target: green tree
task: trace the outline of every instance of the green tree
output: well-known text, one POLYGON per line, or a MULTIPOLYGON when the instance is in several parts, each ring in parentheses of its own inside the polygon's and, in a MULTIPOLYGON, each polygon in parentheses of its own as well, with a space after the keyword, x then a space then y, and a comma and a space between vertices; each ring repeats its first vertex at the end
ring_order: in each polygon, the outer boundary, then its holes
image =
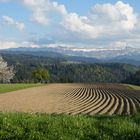
POLYGON ((132 81, 135 81, 135 84, 140 85, 140 70, 136 72, 134 76, 134 80, 132 81))
POLYGON ((47 69, 43 68, 39 68, 39 69, 33 71, 32 73, 32 77, 33 77, 35 82, 46 83, 48 83, 50 80, 50 75, 47 69))

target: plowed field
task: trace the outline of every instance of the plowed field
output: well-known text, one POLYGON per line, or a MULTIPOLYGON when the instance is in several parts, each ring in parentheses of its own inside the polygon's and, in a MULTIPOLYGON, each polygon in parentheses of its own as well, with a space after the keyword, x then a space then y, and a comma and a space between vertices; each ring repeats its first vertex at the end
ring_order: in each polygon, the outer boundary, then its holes
POLYGON ((0 111, 17 112, 36 112, 49 113, 53 113, 80 114, 87 114, 91 115, 100 114, 100 115, 105 114, 109 115, 118 114, 132 114, 138 112, 140 109, 140 91, 133 90, 129 88, 126 86, 114 84, 49 84, 49 85, 27 89, 11 92, 3 94, 0 94, 0 111))

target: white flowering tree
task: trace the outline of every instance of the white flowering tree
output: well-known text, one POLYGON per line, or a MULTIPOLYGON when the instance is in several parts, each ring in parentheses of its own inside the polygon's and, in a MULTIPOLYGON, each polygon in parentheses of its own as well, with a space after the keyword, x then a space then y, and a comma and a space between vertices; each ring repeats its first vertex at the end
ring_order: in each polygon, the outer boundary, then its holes
POLYGON ((12 66, 8 66, 7 62, 4 61, 2 57, 0 57, 0 82, 6 83, 10 83, 10 80, 13 79, 13 78, 15 74, 12 66))

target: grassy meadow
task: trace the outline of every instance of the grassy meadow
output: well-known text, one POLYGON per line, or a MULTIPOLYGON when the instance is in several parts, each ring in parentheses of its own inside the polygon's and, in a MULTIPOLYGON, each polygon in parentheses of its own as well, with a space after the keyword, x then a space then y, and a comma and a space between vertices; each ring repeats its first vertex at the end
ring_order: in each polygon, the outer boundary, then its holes
POLYGON ((14 113, 0 113, 0 139, 3 140, 15 140, 19 139, 26 140, 30 139, 31 140, 47 140, 45 139, 53 140, 57 139, 58 140, 119 140, 136 140, 140 139, 140 114, 138 114, 134 116, 90 116, 78 115, 74 116, 70 115, 58 115, 36 114, 14 113))
POLYGON ((127 86, 135 90, 140 90, 140 86, 133 85, 127 84, 127 86))
POLYGON ((4 93, 18 90, 23 89, 34 87, 42 85, 40 84, 0 84, 0 93, 4 93))

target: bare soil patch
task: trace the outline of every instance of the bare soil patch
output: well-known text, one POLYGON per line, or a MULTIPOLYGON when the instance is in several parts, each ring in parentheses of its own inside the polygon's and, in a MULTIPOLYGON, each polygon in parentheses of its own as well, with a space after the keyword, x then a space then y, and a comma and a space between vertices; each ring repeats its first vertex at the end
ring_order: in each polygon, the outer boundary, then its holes
POLYGON ((16 91, 8 93, 2 94, 0 94, 0 111, 15 112, 33 112, 50 113, 50 114, 54 113, 79 114, 87 114, 91 115, 100 114, 100 115, 105 114, 111 115, 116 114, 132 114, 138 112, 140 108, 140 91, 136 91, 126 87, 122 85, 112 84, 49 84, 49 85, 16 91))

